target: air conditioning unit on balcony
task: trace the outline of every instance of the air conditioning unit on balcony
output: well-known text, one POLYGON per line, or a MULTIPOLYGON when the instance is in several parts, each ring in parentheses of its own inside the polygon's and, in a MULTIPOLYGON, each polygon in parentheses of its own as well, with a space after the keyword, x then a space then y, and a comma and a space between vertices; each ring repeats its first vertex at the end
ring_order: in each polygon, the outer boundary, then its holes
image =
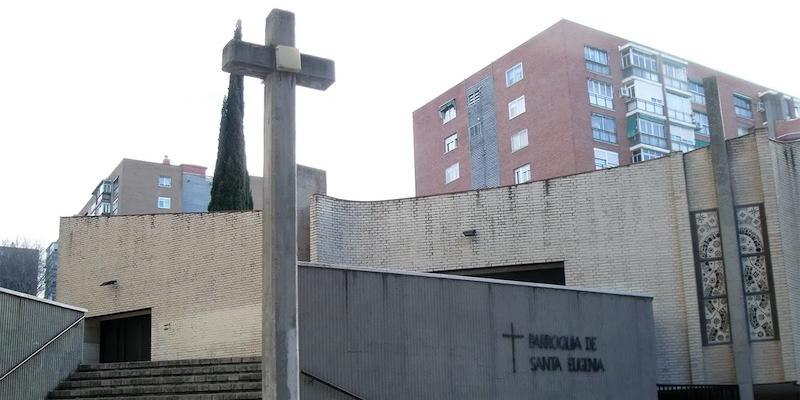
POLYGON ((630 87, 620 87, 619 92, 621 94, 619 94, 621 98, 631 98, 631 92, 630 87))

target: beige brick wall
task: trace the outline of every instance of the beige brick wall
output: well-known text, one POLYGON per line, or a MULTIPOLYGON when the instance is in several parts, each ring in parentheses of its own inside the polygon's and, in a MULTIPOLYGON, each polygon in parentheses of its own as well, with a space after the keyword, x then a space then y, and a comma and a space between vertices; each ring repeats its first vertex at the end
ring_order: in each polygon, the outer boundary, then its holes
MULTIPOLYGON (((637 165, 514 186, 427 197, 374 202, 351 202, 318 195, 312 202, 312 261, 426 271, 564 261, 567 285, 648 293, 655 296, 654 304, 659 383, 691 381, 689 324, 697 325, 697 307, 691 241, 685 233, 689 231, 682 156, 677 154, 637 165), (463 237, 462 230, 477 229, 475 238, 463 237), (693 315, 688 324, 686 314, 693 315)), ((699 337, 699 327, 692 326, 695 336, 699 337)))
MULTIPOLYGON (((683 155, 675 152, 668 157, 636 165, 513 186, 428 197, 372 202, 352 202, 316 195, 311 204, 311 260, 320 262, 428 271, 564 261, 567 285, 642 292, 654 295, 658 377, 660 383, 736 383, 731 345, 703 346, 689 212, 718 207, 710 148, 704 148, 683 155), (471 238, 461 235, 467 229, 477 229, 477 236, 471 238)), ((770 224, 777 209, 772 174, 762 168, 772 163, 767 137, 759 133, 727 142, 736 204, 765 203, 770 241, 781 236, 770 224)), ((761 383, 793 380, 796 373, 794 347, 789 310, 797 309, 790 305, 782 257, 773 257, 780 330, 784 340, 753 343, 754 382, 761 383)), ((783 251, 772 246, 773 254, 783 251)))
POLYGON ((148 308, 152 309, 152 360, 260 355, 261 212, 227 212, 203 214, 168 214, 106 217, 74 217, 61 219, 58 301, 87 308, 89 317, 148 308), (119 284, 101 287, 99 283, 116 279, 119 284))

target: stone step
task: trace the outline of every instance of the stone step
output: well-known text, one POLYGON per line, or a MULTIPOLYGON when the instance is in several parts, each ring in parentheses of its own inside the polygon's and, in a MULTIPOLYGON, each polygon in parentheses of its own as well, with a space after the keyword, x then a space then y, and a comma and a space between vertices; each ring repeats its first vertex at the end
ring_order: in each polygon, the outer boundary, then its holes
POLYGON ((224 393, 202 394, 165 395, 159 395, 153 396, 149 395, 141 396, 126 396, 104 397, 82 397, 74 398, 74 400, 153 400, 261 400, 262 398, 260 392, 245 392, 243 393, 224 393))
POLYGON ((192 375, 213 375, 258 372, 262 371, 260 362, 248 362, 250 363, 216 364, 212 364, 188 366, 143 367, 128 369, 93 369, 93 370, 78 368, 77 371, 70 375, 69 380, 90 380, 163 376, 192 375))
POLYGON ((50 393, 48 398, 54 399, 112 398, 116 399, 126 396, 170 395, 172 396, 183 395, 229 393, 236 395, 245 392, 261 392, 261 380, 253 382, 200 383, 195 383, 168 385, 153 385, 87 388, 75 389, 58 389, 50 393))
POLYGON ((163 361, 143 361, 129 362, 84 364, 78 367, 78 371, 95 371, 104 370, 127 369, 153 368, 162 367, 176 367, 199 366, 231 364, 252 363, 261 363, 261 357, 234 357, 230 358, 198 359, 165 360, 163 361))
POLYGON ((156 374, 152 376, 127 378, 93 379, 82 379, 68 380, 60 384, 58 389, 73 389, 101 387, 142 386, 165 385, 170 385, 194 383, 214 383, 237 382, 261 382, 261 372, 249 372, 247 373, 213 374, 184 374, 170 375, 156 374))

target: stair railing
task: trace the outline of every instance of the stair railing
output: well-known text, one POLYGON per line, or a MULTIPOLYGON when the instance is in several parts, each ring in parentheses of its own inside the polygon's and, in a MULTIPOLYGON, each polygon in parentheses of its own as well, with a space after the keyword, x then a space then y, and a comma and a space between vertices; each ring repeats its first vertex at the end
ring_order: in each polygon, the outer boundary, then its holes
POLYGON ((74 327, 84 320, 84 315, 81 315, 78 319, 64 329, 47 342, 41 346, 27 357, 18 363, 8 371, 1 376, 0 377, 0 382, 9 376, 15 371, 21 367, 27 362, 33 358, 42 351, 48 346, 74 327))
POLYGON ((317 381, 328 387, 333 389, 340 393, 344 394, 354 399, 361 400, 365 400, 365 399, 342 388, 315 376, 304 370, 301 370, 301 373, 314 381, 317 381))

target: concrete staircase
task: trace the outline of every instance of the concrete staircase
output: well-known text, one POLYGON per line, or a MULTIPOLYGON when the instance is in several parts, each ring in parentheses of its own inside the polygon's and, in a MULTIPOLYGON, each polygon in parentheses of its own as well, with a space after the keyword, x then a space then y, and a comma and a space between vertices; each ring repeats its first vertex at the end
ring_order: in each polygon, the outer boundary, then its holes
POLYGON ((261 399, 261 369, 259 357, 249 358, 199 359, 167 361, 111 363, 82 365, 53 391, 49 394, 48 399, 80 399, 193 400, 261 399))

